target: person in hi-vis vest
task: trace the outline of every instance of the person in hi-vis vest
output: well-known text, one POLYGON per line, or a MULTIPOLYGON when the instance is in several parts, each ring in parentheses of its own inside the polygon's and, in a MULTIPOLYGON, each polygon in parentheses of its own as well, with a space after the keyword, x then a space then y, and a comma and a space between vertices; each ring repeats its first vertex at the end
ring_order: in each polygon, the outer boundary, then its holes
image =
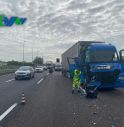
POLYGON ((79 90, 81 83, 80 77, 81 75, 81 71, 79 69, 75 69, 74 72, 73 80, 72 89, 72 94, 73 94, 75 89, 78 89, 78 93, 80 93, 80 90, 79 90))

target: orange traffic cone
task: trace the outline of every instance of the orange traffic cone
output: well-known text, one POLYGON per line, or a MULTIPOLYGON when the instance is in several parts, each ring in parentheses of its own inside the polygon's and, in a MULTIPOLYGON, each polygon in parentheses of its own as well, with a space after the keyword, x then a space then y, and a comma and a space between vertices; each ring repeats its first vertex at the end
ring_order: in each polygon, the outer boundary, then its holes
POLYGON ((21 104, 24 105, 25 105, 26 102, 24 92, 22 92, 21 99, 21 104))

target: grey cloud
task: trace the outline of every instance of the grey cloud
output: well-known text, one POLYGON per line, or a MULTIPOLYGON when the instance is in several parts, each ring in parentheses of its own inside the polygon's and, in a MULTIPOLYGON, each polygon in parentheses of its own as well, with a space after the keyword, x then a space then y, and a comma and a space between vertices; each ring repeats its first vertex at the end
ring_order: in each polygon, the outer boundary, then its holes
POLYGON ((66 43, 60 43, 50 46, 47 47, 49 50, 54 48, 55 49, 60 50, 58 51, 65 49, 67 49, 75 43, 73 42, 69 42, 71 43, 64 42, 66 43))
POLYGON ((27 47, 25 47, 26 51, 25 52, 27 57, 26 58, 30 57, 31 47, 34 46, 35 53, 38 47, 39 51, 40 49, 42 54, 45 54, 45 58, 53 59, 54 57, 58 56, 78 40, 94 40, 107 41, 111 41, 111 42, 115 40, 115 44, 123 46, 122 44, 124 31, 124 24, 123 26, 124 18, 124 1, 120 0, 103 0, 105 1, 97 0, 34 0, 36 1, 28 0, 3 0, 5 1, 0 0, 0 6, 1 4, 0 12, 9 15, 17 15, 23 17, 27 17, 28 21, 24 26, 18 27, 15 26, 11 28, 0 28, 0 37, 6 39, 1 39, 0 44, 7 44, 6 50, 8 53, 2 51, 2 45, 0 48, 1 51, 0 54, 6 57, 4 58, 8 59, 7 54, 10 54, 10 58, 17 58, 16 52, 21 55, 22 47, 17 44, 22 45, 25 40, 27 47), (14 52, 15 50, 15 54, 11 55, 12 46, 14 52), (46 49, 50 49, 47 52, 46 49))

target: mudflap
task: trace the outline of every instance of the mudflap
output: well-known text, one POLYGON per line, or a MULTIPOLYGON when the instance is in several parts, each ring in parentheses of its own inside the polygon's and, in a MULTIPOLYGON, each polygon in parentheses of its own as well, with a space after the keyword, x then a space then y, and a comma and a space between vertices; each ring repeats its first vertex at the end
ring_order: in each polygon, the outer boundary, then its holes
POLYGON ((98 88, 100 85, 100 83, 98 82, 92 82, 88 84, 85 89, 86 89, 86 97, 89 98, 97 98, 98 94, 98 88))

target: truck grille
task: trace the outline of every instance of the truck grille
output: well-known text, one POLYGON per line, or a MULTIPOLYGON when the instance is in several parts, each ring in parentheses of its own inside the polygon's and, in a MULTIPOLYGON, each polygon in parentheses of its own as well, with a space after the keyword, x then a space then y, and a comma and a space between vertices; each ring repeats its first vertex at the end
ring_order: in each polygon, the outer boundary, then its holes
POLYGON ((119 72, 115 72, 117 71, 113 72, 99 72, 95 74, 97 80, 100 81, 102 82, 100 83, 114 83, 116 81, 119 74, 119 72))

